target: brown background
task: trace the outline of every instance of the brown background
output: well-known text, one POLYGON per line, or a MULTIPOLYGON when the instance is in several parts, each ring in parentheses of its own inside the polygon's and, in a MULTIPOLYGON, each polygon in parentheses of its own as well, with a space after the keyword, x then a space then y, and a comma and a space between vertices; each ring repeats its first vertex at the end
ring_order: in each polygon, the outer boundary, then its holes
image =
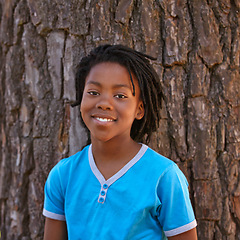
POLYGON ((91 49, 101 43, 122 43, 159 58, 155 66, 161 78, 161 83, 164 89, 164 104, 159 131, 153 136, 150 146, 160 153, 174 160, 180 167, 188 178, 191 197, 198 222, 198 235, 200 240, 233 240, 240 239, 240 70, 239 66, 240 56, 240 0, 66 0, 0 0, 0 184, 0 226, 3 239, 42 239, 44 220, 42 216, 43 198, 43 187, 50 169, 62 158, 78 151, 85 142, 86 136, 79 122, 78 109, 72 109, 68 103, 75 99, 74 84, 74 75, 76 63, 91 49))

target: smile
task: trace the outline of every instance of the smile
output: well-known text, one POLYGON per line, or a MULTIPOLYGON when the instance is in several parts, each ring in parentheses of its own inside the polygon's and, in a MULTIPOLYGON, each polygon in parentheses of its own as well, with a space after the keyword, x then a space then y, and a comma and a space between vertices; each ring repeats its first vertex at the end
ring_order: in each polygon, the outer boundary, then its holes
POLYGON ((112 122, 115 120, 106 118, 95 117, 95 119, 101 122, 112 122))

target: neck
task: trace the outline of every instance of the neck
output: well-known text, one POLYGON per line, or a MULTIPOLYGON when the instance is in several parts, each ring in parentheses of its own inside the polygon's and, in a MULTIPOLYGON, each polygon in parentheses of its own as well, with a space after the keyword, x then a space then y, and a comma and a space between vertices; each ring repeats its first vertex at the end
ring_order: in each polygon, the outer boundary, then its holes
POLYGON ((105 179, 108 179, 118 172, 121 169, 135 156, 140 149, 141 145, 131 139, 127 140, 128 139, 124 139, 124 141, 120 141, 114 142, 116 141, 103 142, 92 139, 92 151, 95 162, 96 165, 99 171, 101 172, 105 179))
POLYGON ((130 157, 133 157, 139 150, 141 146, 136 142, 132 139, 131 138, 127 139, 123 139, 122 141, 109 141, 105 142, 97 141, 96 139, 92 139, 92 148, 93 154, 95 159, 98 160, 106 162, 109 161, 113 161, 113 159, 116 161, 121 161, 130 157))

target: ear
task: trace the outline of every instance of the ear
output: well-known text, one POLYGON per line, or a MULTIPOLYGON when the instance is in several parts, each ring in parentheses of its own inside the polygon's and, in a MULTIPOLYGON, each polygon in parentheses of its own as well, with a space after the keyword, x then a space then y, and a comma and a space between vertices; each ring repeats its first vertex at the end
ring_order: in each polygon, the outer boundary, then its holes
POLYGON ((138 120, 142 119, 144 115, 145 111, 144 110, 144 106, 142 101, 140 101, 138 105, 137 112, 136 113, 136 117, 134 117, 138 120))

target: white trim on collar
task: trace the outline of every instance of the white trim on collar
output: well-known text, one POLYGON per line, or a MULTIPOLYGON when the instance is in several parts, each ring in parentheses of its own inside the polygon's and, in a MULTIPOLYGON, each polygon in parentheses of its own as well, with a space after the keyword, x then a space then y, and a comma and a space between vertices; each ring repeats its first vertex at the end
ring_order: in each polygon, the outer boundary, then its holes
POLYGON ((142 144, 141 148, 138 152, 126 165, 110 178, 107 180, 106 180, 98 169, 95 163, 92 152, 92 143, 89 147, 88 155, 89 159, 89 163, 92 171, 102 186, 106 183, 108 187, 124 175, 133 165, 139 161, 144 154, 148 148, 148 146, 144 144, 142 144))

